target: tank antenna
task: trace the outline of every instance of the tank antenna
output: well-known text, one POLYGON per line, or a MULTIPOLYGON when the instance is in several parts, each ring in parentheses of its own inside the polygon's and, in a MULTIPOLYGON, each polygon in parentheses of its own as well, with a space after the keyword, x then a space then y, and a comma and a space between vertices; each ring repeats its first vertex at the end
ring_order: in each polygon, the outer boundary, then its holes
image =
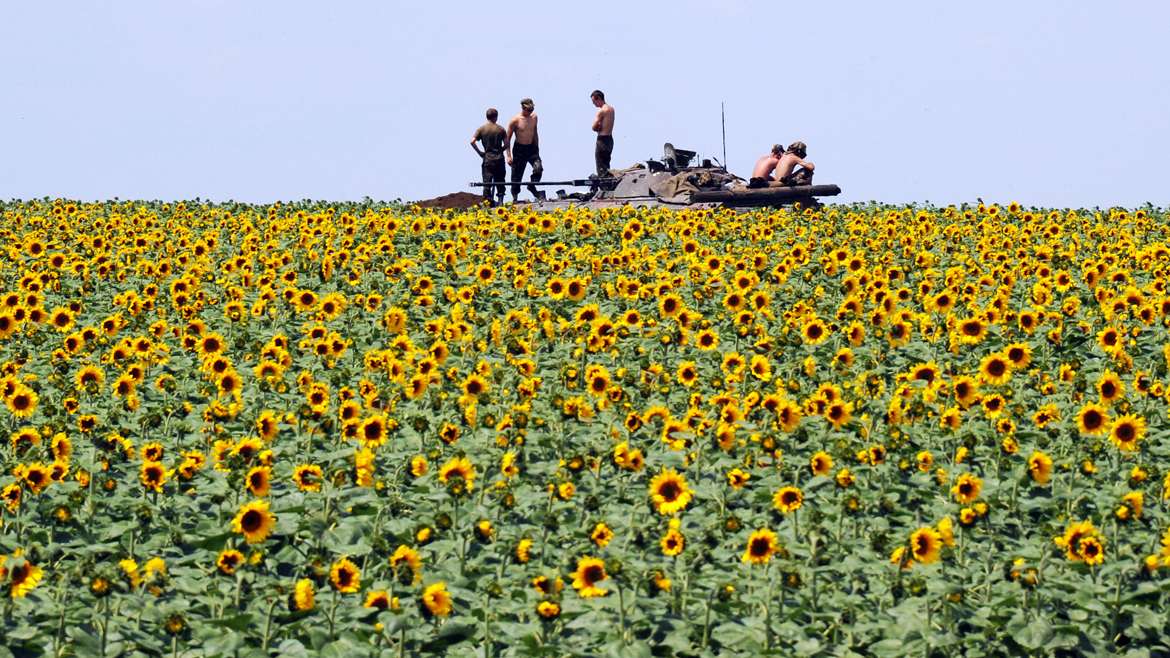
POLYGON ((726 130, 724 106, 723 102, 721 102, 721 122, 722 126, 723 148, 723 166, 726 172, 727 167, 726 144, 726 130))

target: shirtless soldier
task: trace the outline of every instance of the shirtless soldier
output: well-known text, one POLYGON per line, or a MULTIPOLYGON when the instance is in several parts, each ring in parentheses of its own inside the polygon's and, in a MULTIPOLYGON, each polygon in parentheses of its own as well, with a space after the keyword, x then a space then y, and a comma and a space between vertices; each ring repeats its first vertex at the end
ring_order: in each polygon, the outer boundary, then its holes
POLYGON ((806 155, 806 145, 798 140, 789 146, 786 153, 777 165, 776 172, 776 179, 784 185, 792 186, 797 185, 811 185, 815 166, 811 163, 807 162, 803 159, 806 155), (801 169, 793 171, 797 165, 801 165, 801 169))
POLYGON ((487 123, 477 129, 470 142, 471 146, 482 159, 481 171, 484 185, 483 192, 485 205, 491 205, 494 190, 498 198, 498 205, 502 205, 505 193, 504 185, 491 185, 491 183, 503 183, 505 179, 504 154, 505 130, 497 124, 498 113, 496 109, 490 107, 486 113, 487 123), (476 142, 482 142, 483 150, 478 146, 476 142))
MULTIPOLYGON (((513 203, 517 203, 520 187, 517 183, 522 181, 526 164, 532 164, 531 182, 540 182, 544 169, 539 154, 539 140, 537 128, 538 117, 533 113, 534 103, 529 97, 521 100, 521 112, 513 117, 508 126, 505 141, 508 163, 511 167, 511 190, 513 203), (514 149, 512 142, 513 135, 515 135, 514 149)), ((528 185, 528 189, 538 200, 544 196, 543 192, 538 192, 534 185, 528 185)))
POLYGON ((615 113, 614 109, 606 103, 603 91, 596 90, 590 95, 594 106, 600 108, 591 129, 598 134, 595 150, 595 161, 598 178, 610 177, 610 166, 613 147, 613 140, 612 135, 615 113))
POLYGON ((759 159, 754 167, 748 188, 756 188, 767 187, 769 183, 775 181, 773 173, 784 154, 784 146, 781 144, 774 144, 770 154, 759 159))
POLYGON ((781 144, 774 145, 770 154, 757 161, 748 188, 758 188, 776 186, 810 185, 812 180, 814 165, 801 159, 806 155, 806 147, 803 142, 794 142, 786 151, 781 144), (794 172, 793 169, 800 164, 803 168, 794 172))

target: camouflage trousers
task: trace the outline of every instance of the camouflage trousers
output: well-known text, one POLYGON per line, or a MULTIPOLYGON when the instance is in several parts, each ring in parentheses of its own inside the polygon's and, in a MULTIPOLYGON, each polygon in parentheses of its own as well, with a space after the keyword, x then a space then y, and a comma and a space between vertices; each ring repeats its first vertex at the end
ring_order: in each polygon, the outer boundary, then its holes
POLYGON ((610 171, 613 148, 614 142, 612 136, 598 136, 595 149, 595 160, 597 175, 600 178, 611 176, 610 171))
POLYGON ((492 202, 493 195, 502 200, 505 194, 505 186, 501 185, 489 185, 492 183, 501 183, 505 182, 505 162, 504 157, 500 156, 490 159, 485 157, 482 162, 481 168, 482 172, 482 182, 484 183, 483 194, 485 202, 492 202))
MULTIPOLYGON (((520 183, 523 179, 525 169, 528 164, 532 164, 531 182, 540 182, 543 172, 543 166, 541 161, 537 144, 522 144, 516 143, 512 149, 513 162, 512 160, 511 183, 520 183)), ((512 197, 518 197, 521 185, 515 184, 511 186, 512 197)), ((529 184, 526 189, 536 197, 537 191, 535 186, 529 184)))
POLYGON ((811 185, 814 171, 803 167, 780 179, 780 183, 791 186, 804 185, 811 185))

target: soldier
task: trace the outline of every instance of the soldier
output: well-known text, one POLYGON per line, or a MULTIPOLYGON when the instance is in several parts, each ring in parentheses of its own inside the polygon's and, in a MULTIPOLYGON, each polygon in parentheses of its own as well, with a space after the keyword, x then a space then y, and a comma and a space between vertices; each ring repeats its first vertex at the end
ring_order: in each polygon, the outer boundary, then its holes
POLYGON ((813 176, 814 164, 802 160, 806 155, 806 144, 798 141, 791 144, 777 165, 776 170, 776 177, 779 182, 786 186, 805 185, 811 185, 813 176), (799 164, 802 168, 795 171, 792 170, 799 164))
POLYGON ((759 159, 754 167, 752 175, 748 185, 749 188, 759 188, 766 187, 772 182, 776 180, 773 173, 781 159, 783 158, 785 150, 783 144, 774 144, 770 154, 759 159))
MULTIPOLYGON (((540 182, 544 169, 539 154, 539 140, 537 128, 538 117, 534 113, 534 103, 529 97, 521 100, 521 112, 511 119, 506 133, 505 144, 508 162, 511 167, 511 190, 513 203, 517 203, 520 187, 517 183, 522 181, 526 165, 530 163, 532 167, 531 182, 540 182), (515 134, 515 144, 513 149, 512 140, 515 134)), ((537 190, 532 184, 528 188, 535 198, 540 199, 544 197, 544 193, 537 190)))
POLYGON ((486 113, 487 123, 477 129, 470 142, 472 147, 482 159, 481 171, 484 185, 483 192, 485 205, 491 205, 493 194, 493 188, 498 198, 498 205, 502 205, 505 193, 504 185, 491 185, 491 183, 501 183, 505 182, 504 153, 505 130, 496 123, 498 116, 497 109, 489 108, 486 113), (483 150, 478 146, 476 142, 482 142, 483 150))
POLYGON ((591 93, 591 99, 595 107, 600 108, 592 127, 593 131, 597 133, 597 140, 595 150, 595 161, 598 178, 610 177, 610 166, 613 147, 613 140, 612 135, 615 113, 614 109, 606 103, 603 91, 596 90, 591 93))
POLYGON ((801 159, 806 155, 806 145, 802 142, 794 142, 786 151, 781 144, 774 145, 770 154, 760 159, 756 164, 748 185, 749 188, 757 188, 783 186, 810 185, 813 175, 814 165, 801 159), (804 167, 793 172, 797 165, 804 167))

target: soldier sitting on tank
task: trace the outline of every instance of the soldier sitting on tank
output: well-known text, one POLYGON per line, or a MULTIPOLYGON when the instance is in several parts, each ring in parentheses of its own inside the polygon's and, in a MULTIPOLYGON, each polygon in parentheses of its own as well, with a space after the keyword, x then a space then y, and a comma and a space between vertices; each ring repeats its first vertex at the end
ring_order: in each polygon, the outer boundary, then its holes
POLYGON ((806 155, 806 145, 802 142, 797 141, 790 145, 785 154, 776 167, 776 177, 780 183, 787 186, 806 185, 811 185, 815 166, 811 163, 807 162, 803 159, 806 155), (798 164, 802 168, 793 170, 798 164))
POLYGON ((772 174, 783 157, 785 150, 783 144, 774 144, 770 154, 759 159, 754 168, 748 187, 753 189, 766 187, 772 182, 777 182, 772 174))
POLYGON ((803 142, 794 142, 786 151, 781 144, 774 145, 770 154, 760 159, 754 168, 748 187, 752 189, 770 187, 810 185, 812 180, 814 165, 803 160, 807 149, 803 142), (794 172, 796 165, 803 166, 794 172))

